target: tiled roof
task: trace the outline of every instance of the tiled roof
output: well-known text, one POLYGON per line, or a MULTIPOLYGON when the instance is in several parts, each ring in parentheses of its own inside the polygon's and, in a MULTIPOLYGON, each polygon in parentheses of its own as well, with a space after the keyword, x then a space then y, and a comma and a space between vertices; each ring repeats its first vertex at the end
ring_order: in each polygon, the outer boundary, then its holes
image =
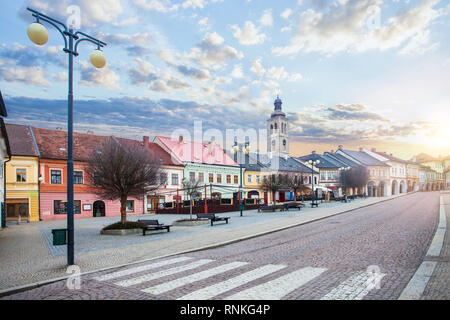
POLYGON ((360 165, 359 164, 339 154, 334 153, 332 154, 328 152, 325 152, 325 155, 331 160, 335 161, 338 166, 341 167, 348 166, 352 167, 360 165))
MULTIPOLYGON (((33 127, 33 131, 41 154, 41 158, 48 159, 59 159, 63 160, 67 159, 67 131, 38 128, 33 127)), ((85 161, 89 159, 90 155, 102 145, 108 139, 112 138, 122 143, 139 147, 139 146, 143 147, 144 143, 140 141, 116 137, 104 136, 74 132, 73 147, 74 160, 79 161, 85 161)), ((150 152, 160 159, 162 165, 173 165, 175 164, 168 153, 163 150, 160 146, 155 143, 148 142, 148 148, 150 152)))
POLYGON ((342 149, 338 150, 346 154, 362 164, 368 166, 388 166, 388 165, 377 159, 371 156, 365 152, 361 151, 345 150, 342 149))
POLYGON ((385 153, 387 152, 371 151, 373 152, 392 161, 394 161, 402 163, 408 163, 410 162, 396 157, 395 157, 391 154, 385 153))
POLYGON ((180 143, 178 139, 175 140, 167 137, 159 136, 156 139, 160 141, 180 162, 190 162, 207 164, 240 167, 218 144, 211 143, 210 145, 203 143, 188 141, 183 141, 180 143))
POLYGON ((33 137, 32 133, 29 126, 13 124, 6 124, 6 129, 10 145, 11 155, 20 156, 39 156, 39 151, 36 147, 33 137))
MULTIPOLYGON (((286 171, 298 172, 311 173, 311 168, 303 164, 299 161, 291 157, 283 158, 285 157, 274 156, 270 159, 268 155, 264 154, 265 155, 260 155, 260 161, 263 165, 271 170, 286 171)), ((318 173, 315 169, 313 173, 318 173)))
POLYGON ((303 162, 306 162, 310 160, 317 161, 315 160, 320 160, 320 162, 316 167, 323 169, 339 168, 343 165, 337 165, 336 161, 333 161, 327 156, 313 153, 305 156, 300 157, 296 158, 303 162))

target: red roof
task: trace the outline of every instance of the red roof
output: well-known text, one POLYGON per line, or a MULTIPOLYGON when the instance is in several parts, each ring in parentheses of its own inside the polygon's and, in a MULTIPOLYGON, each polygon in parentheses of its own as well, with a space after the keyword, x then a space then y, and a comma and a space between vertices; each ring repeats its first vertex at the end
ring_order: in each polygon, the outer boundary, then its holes
MULTIPOLYGON (((38 128, 32 127, 39 149, 41 158, 50 159, 58 159, 63 160, 67 159, 67 131, 38 128)), ((91 154, 95 151, 108 139, 113 138, 122 143, 130 145, 144 147, 145 143, 141 141, 116 137, 104 136, 74 132, 73 147, 73 152, 74 160, 79 161, 84 161, 88 160, 91 154)), ((158 145, 155 143, 147 142, 148 150, 159 159, 163 165, 176 165, 175 161, 172 161, 171 156, 158 145)))
POLYGON ((6 124, 6 129, 10 147, 11 155, 16 156, 39 156, 39 151, 36 147, 33 136, 29 126, 14 124, 6 124))
POLYGON ((191 162, 207 164, 218 165, 233 166, 238 167, 239 165, 230 157, 229 157, 219 145, 213 143, 209 144, 187 141, 180 142, 177 138, 176 140, 166 137, 158 136, 157 138, 169 151, 173 156, 181 162, 191 162))

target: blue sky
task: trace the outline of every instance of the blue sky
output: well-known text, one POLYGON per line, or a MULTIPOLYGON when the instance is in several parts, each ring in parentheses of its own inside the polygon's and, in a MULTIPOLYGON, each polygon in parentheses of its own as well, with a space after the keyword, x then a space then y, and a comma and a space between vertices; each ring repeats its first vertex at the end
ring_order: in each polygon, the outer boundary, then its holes
POLYGON ((376 147, 407 158, 424 150, 434 155, 450 153, 450 133, 448 129, 450 97, 448 86, 450 82, 450 3, 444 0, 315 0, 292 1, 234 0, 72 0, 5 1, 0 12, 0 85, 9 113, 7 122, 30 124, 47 128, 65 127, 67 87, 67 56, 61 51, 62 37, 48 25, 50 40, 44 47, 34 46, 26 35, 26 27, 34 20, 24 8, 28 6, 66 22, 68 5, 76 5, 81 11, 81 30, 109 43, 104 50, 108 61, 107 68, 95 70, 89 63, 89 54, 94 48, 89 45, 80 46, 80 54, 75 63, 75 130, 138 138, 144 135, 169 134, 177 128, 192 128, 194 120, 202 120, 205 128, 264 128, 277 94, 283 99, 283 108, 290 120, 290 131, 294 140, 292 153, 297 154, 334 149, 339 144, 350 147, 376 147))

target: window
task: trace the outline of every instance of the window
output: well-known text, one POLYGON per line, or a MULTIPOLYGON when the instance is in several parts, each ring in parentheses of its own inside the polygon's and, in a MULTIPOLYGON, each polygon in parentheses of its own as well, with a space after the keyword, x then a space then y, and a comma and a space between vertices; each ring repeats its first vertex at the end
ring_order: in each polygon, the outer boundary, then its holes
POLYGON ((61 170, 51 170, 51 183, 54 184, 61 184, 61 170))
POLYGON ((227 175, 226 178, 226 183, 229 184, 231 183, 231 175, 227 175))
POLYGON ((16 169, 16 181, 19 182, 26 182, 26 169, 16 169))
POLYGON ((161 173, 160 176, 160 183, 164 185, 166 185, 168 180, 168 178, 167 173, 161 173))
POLYGON ((322 180, 326 180, 326 176, 325 172, 321 172, 320 175, 320 179, 322 180))
POLYGON ((189 172, 190 182, 195 182, 195 172, 189 172))
POLYGON ((239 180, 238 175, 234 175, 234 184, 238 184, 239 182, 239 180))
MULTIPOLYGON (((67 201, 63 200, 54 200, 54 214, 67 214, 67 201)), ((74 213, 76 214, 80 214, 81 212, 81 200, 74 200, 74 213)))
POLYGON ((172 185, 177 185, 179 184, 178 179, 178 174, 172 174, 172 185))
POLYGON ((97 186, 98 185, 100 184, 100 177, 98 173, 96 172, 95 171, 92 178, 93 180, 93 184, 97 186))
POLYGON ((134 200, 127 200, 126 205, 126 211, 129 212, 134 212, 134 200))
POLYGON ((204 182, 204 173, 203 172, 199 172, 199 182, 204 182))
POLYGON ((266 183, 267 181, 267 177, 265 174, 263 177, 263 182, 266 183))
POLYGON ((261 180, 260 175, 256 175, 256 183, 259 183, 257 184, 261 183, 261 180))
POLYGON ((217 174, 217 183, 222 183, 222 175, 221 174, 217 174))
POLYGON ((247 178, 248 183, 251 183, 252 181, 252 176, 253 175, 249 174, 248 173, 247 178))
POLYGON ((209 183, 213 183, 214 181, 214 177, 213 173, 209 173, 209 183))
POLYGON ((83 172, 81 171, 74 171, 74 184, 83 184, 83 172))
POLYGON ((317 177, 314 177, 314 183, 317 184, 317 177))

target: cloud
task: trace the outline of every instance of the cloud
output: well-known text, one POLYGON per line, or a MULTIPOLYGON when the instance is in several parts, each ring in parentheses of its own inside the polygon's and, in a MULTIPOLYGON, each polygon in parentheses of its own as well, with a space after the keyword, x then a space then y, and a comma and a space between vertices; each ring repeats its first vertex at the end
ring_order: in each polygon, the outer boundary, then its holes
MULTIPOLYGON (((17 66, 5 67, 0 68, 0 79, 10 82, 21 83, 29 85, 47 87, 51 85, 51 84, 45 77, 44 71, 42 70, 40 66, 17 66)), ((4 63, 0 63, 1 66, 4 63)))
POLYGON ((388 121, 387 119, 375 113, 366 111, 366 107, 360 104, 347 104, 349 105, 340 104, 326 108, 326 110, 329 114, 329 120, 348 120, 369 121, 388 121))
POLYGON ((289 8, 285 9, 280 15, 280 17, 282 17, 284 19, 289 19, 293 12, 293 10, 289 8))
POLYGON ((81 61, 81 78, 79 84, 82 86, 90 87, 101 86, 110 89, 120 89, 119 81, 120 79, 119 75, 115 72, 109 67, 107 66, 101 69, 95 68, 85 61, 81 61))
POLYGON ((161 12, 164 13, 178 10, 179 6, 178 4, 171 5, 171 1, 157 0, 134 0, 134 4, 146 10, 153 11, 161 12))
POLYGON ((424 0, 418 6, 399 11, 394 15, 386 19, 383 26, 380 20, 382 0, 348 0, 330 4, 326 1, 317 4, 316 9, 310 8, 302 12, 297 18, 297 32, 290 40, 288 45, 272 48, 272 53, 279 55, 293 55, 301 51, 308 52, 317 52, 329 55, 339 52, 362 52, 370 50, 385 50, 395 48, 400 48, 410 41, 418 43, 417 35, 426 34, 427 29, 435 19, 443 14, 442 10, 433 8, 440 0, 424 0), (323 6, 327 7, 322 12, 323 6))
POLYGON ((211 33, 207 33, 201 43, 195 47, 191 49, 190 53, 185 56, 191 60, 200 65, 214 69, 218 69, 224 66, 226 61, 234 59, 242 59, 244 55, 231 46, 227 46, 223 45, 224 40, 218 33, 215 32, 211 33))
POLYGON ((194 9, 198 8, 203 9, 205 5, 205 1, 203 0, 187 0, 183 2, 182 7, 184 8, 188 8, 190 7, 194 9))
POLYGON ((132 84, 146 84, 150 83, 150 81, 158 79, 157 71, 151 63, 139 58, 135 58, 134 61, 136 66, 128 69, 128 74, 132 84))
POLYGON ((259 21, 261 26, 268 27, 273 25, 273 19, 272 15, 271 10, 265 10, 259 21))
POLYGON ((211 79, 211 75, 208 69, 200 69, 192 67, 188 67, 184 65, 180 65, 176 67, 179 72, 184 75, 200 81, 206 81, 210 79, 211 79))
POLYGON ((246 21, 242 29, 236 25, 231 25, 231 29, 234 30, 233 36, 238 39, 240 44, 248 46, 253 45, 262 44, 268 38, 264 33, 260 33, 260 30, 250 21, 246 21))

